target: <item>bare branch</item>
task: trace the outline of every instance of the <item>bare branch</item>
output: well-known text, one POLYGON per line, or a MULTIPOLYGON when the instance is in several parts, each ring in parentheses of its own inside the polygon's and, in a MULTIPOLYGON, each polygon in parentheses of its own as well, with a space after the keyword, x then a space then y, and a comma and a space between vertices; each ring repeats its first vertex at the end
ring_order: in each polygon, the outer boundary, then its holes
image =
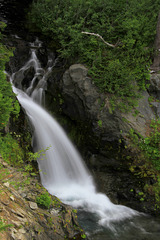
POLYGON ((107 45, 111 47, 116 47, 117 44, 115 45, 109 43, 105 41, 101 35, 93 33, 88 32, 84 32, 82 31, 81 33, 94 36, 98 37, 107 45))

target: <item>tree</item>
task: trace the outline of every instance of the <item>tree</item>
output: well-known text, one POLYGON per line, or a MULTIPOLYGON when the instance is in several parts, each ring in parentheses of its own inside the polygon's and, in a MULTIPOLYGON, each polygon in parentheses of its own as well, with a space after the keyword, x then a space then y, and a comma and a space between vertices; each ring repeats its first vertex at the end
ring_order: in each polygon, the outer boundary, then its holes
POLYGON ((148 67, 151 63, 150 60, 153 55, 153 46, 155 35, 157 17, 160 5, 158 0, 153 1, 151 0, 104 0, 67 0, 63 1, 59 0, 38 0, 33 2, 29 16, 29 20, 47 37, 58 43, 58 50, 63 58, 72 59, 73 63, 77 60, 87 65, 89 69, 89 73, 97 86, 103 91, 113 94, 129 105, 134 106, 135 99, 138 97, 137 90, 144 90, 149 77, 149 72, 148 67), (84 32, 92 33, 89 38, 84 32), (109 43, 117 46, 111 49, 109 43), (104 39, 107 40, 107 44, 104 44, 104 39), (118 42, 118 47, 116 44, 118 42))

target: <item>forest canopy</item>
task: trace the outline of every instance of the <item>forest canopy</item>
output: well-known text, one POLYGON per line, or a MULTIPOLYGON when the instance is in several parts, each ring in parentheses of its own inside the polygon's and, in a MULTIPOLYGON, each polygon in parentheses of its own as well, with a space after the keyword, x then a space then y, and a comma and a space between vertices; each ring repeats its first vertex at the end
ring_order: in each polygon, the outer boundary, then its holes
POLYGON ((136 90, 144 90, 149 79, 149 69, 153 55, 153 48, 156 31, 157 16, 160 8, 160 4, 158 0, 127 0, 79 0, 35 0, 32 5, 28 17, 30 22, 46 36, 56 42, 58 50, 62 57, 72 60, 72 62, 79 62, 87 65, 89 69, 89 73, 100 90, 120 98, 122 101, 119 106, 122 110, 124 107, 124 100, 127 105, 132 107, 136 105, 136 100, 139 96, 136 90), (98 37, 81 33, 81 32, 86 32, 98 34, 108 43, 115 45, 115 47, 111 47, 107 45, 98 37))

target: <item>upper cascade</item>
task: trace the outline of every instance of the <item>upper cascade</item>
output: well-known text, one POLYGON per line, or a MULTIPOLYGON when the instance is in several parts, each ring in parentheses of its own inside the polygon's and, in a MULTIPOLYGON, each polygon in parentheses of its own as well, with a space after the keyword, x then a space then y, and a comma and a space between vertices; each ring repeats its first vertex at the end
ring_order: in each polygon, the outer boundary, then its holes
POLYGON ((43 105, 45 104, 45 96, 44 92, 46 89, 46 79, 51 72, 56 62, 56 60, 54 56, 48 54, 48 59, 46 67, 43 68, 41 63, 37 56, 38 54, 38 50, 42 48, 42 42, 37 39, 39 38, 36 38, 35 42, 29 44, 30 46, 30 57, 28 61, 16 72, 12 74, 12 80, 15 86, 23 90, 36 101, 43 105))

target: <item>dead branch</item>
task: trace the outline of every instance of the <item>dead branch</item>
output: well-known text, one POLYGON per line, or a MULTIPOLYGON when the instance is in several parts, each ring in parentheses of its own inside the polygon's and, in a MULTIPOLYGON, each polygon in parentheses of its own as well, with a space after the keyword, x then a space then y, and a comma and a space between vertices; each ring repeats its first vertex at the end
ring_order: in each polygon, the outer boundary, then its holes
POLYGON ((82 31, 81 33, 89 35, 95 36, 99 38, 107 45, 111 47, 115 47, 118 45, 116 44, 114 45, 109 43, 105 41, 101 35, 93 33, 88 32, 84 32, 82 31))

